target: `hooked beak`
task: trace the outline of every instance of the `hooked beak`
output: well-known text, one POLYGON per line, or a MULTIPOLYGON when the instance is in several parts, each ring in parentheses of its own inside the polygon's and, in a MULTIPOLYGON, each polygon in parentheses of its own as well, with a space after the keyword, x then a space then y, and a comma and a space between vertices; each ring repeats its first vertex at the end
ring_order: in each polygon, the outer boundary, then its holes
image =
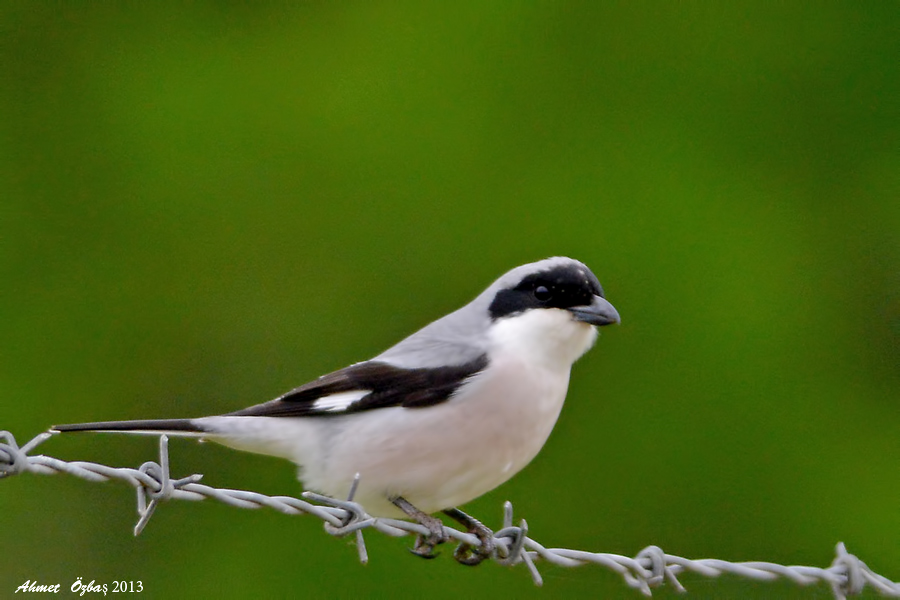
POLYGON ((620 317, 617 311, 607 300, 600 296, 595 295, 590 305, 572 307, 568 309, 572 314, 575 320, 598 326, 620 323, 620 317))

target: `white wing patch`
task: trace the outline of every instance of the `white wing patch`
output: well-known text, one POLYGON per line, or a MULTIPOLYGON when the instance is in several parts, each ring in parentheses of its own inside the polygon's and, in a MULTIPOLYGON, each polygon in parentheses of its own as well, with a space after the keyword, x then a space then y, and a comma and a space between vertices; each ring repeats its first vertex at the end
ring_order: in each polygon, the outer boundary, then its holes
POLYGON ((353 391, 342 392, 321 397, 313 403, 313 411, 334 412, 340 412, 347 409, 351 405, 370 393, 371 390, 351 390, 353 391))

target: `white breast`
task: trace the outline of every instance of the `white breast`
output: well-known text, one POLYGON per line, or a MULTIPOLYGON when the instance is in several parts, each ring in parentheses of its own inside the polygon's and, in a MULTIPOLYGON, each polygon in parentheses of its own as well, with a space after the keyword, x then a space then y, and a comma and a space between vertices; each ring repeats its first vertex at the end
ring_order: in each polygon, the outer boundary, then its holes
POLYGON ((567 311, 542 309, 501 321, 492 329, 488 352, 490 363, 488 369, 470 380, 450 400, 439 405, 416 409, 394 408, 347 416, 330 440, 331 452, 319 468, 307 462, 305 471, 307 483, 331 494, 345 494, 355 472, 361 472, 360 501, 374 514, 399 514, 384 498, 399 494, 424 511, 431 512, 465 503, 500 485, 528 464, 542 448, 554 426, 566 396, 571 364, 589 348, 597 335, 594 327, 573 320, 567 311))
POLYGON ((373 516, 403 516, 388 500, 398 494, 427 513, 464 504, 503 483, 531 461, 547 440, 564 402, 572 363, 590 347, 596 337, 596 328, 573 320, 568 312, 552 309, 532 311, 494 323, 488 342, 489 367, 469 380, 447 401, 434 406, 418 408, 392 407, 331 418, 254 418, 255 426, 245 418, 215 417, 217 426, 230 431, 224 444, 257 451, 284 456, 301 465, 301 477, 308 488, 336 497, 346 497, 356 472, 361 476, 356 498, 373 516), (276 433, 277 441, 258 439, 266 430, 276 433))

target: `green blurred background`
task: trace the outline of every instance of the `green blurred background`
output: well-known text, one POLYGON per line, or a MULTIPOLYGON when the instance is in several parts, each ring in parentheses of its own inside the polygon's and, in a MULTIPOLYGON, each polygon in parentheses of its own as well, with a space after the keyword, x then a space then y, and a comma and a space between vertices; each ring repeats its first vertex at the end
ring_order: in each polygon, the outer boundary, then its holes
MULTIPOLYGON (((623 318, 574 369, 568 403, 542 455, 510 482, 466 507, 494 527, 508 498, 544 545, 633 555, 651 543, 681 556, 828 566, 839 539, 885 576, 900 580, 900 59, 900 9, 896 2, 660 3, 623 2, 305 3, 296 6, 195 3, 186 8, 12 2, 0 8, 0 384, 0 424, 23 443, 55 422, 216 414, 266 400, 322 373, 368 357, 473 297, 499 274, 516 265, 559 253, 581 259, 596 272, 623 318)), ((371 564, 360 567, 351 543, 324 535, 317 520, 204 503, 167 503, 135 540, 133 494, 124 484, 93 484, 65 476, 26 475, 0 482, 0 597, 29 579, 69 586, 75 580, 142 580, 146 597, 365 596, 418 597, 640 597, 600 567, 543 567, 545 588, 535 590, 524 567, 465 569, 444 555, 429 563, 406 554, 410 541, 368 535, 371 564)), ((207 484, 291 495, 301 492, 290 463, 176 439, 172 444, 173 474, 205 473, 207 484)), ((154 439, 85 435, 53 438, 40 451, 59 458, 133 467, 156 456, 154 439)), ((828 588, 683 577, 693 597, 829 597, 828 588)))

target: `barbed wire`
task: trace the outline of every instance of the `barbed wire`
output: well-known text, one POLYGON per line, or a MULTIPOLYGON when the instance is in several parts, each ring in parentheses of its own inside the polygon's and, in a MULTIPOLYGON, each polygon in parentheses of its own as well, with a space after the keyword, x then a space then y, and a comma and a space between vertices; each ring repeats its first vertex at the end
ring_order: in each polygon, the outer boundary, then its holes
MULTIPOLYGON (((203 475, 196 474, 178 479, 170 478, 167 435, 160 435, 160 462, 146 462, 137 469, 107 466, 85 461, 68 462, 44 455, 30 456, 30 451, 55 434, 43 432, 19 448, 11 432, 0 431, 0 479, 25 472, 44 474, 64 473, 95 482, 114 480, 124 481, 136 489, 139 518, 133 535, 139 535, 160 503, 172 499, 199 500, 210 498, 238 508, 270 508, 289 515, 309 514, 321 520, 327 533, 337 537, 354 535, 361 563, 369 561, 362 531, 373 530, 395 537, 410 535, 428 535, 429 531, 420 524, 396 519, 371 517, 360 504, 353 501, 358 475, 347 500, 336 499, 309 492, 302 493, 304 500, 288 496, 269 496, 250 491, 216 488, 198 483, 203 475)), ((900 584, 874 572, 840 543, 836 547, 836 556, 830 567, 790 566, 758 561, 732 562, 716 559, 688 559, 666 553, 655 545, 642 550, 634 557, 561 548, 547 548, 528 536, 528 526, 524 519, 514 524, 512 504, 505 502, 503 527, 493 534, 495 549, 490 558, 502 565, 525 564, 537 586, 542 585, 542 578, 534 562, 541 560, 557 566, 574 567, 592 564, 604 567, 620 575, 628 586, 650 597, 653 589, 667 583, 680 592, 686 592, 677 575, 688 572, 711 578, 729 574, 759 581, 787 580, 803 586, 824 582, 830 586, 835 598, 841 600, 860 593, 868 586, 888 597, 900 597, 900 584)), ((481 542, 474 534, 444 526, 444 534, 464 547, 477 548, 481 542)))

